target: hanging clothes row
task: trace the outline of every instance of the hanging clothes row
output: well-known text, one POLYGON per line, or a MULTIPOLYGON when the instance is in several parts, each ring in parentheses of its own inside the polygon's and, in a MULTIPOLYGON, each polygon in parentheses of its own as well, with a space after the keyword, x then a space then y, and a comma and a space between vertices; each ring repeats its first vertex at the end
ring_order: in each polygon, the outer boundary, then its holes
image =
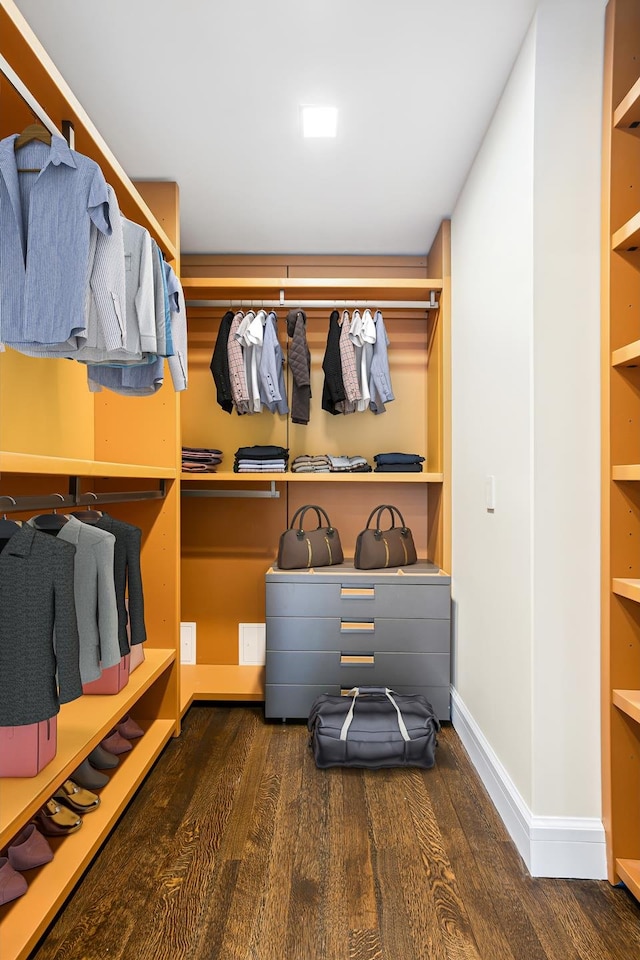
POLYGON ((258 413, 265 409, 273 413, 287 414, 289 410, 284 377, 284 355, 277 336, 277 314, 263 310, 240 312, 227 311, 222 319, 213 352, 210 367, 217 393, 217 401, 223 410, 231 414, 234 408, 239 415, 258 413))
POLYGON ((174 389, 179 392, 187 388, 187 333, 185 301, 180 282, 146 229, 121 216, 114 190, 106 182, 97 163, 70 148, 63 138, 51 135, 50 142, 35 138, 16 148, 17 133, 0 141, 0 343, 29 356, 71 358, 87 364, 88 386, 93 393, 105 388, 125 395, 144 396, 155 393, 163 384, 164 357, 168 358, 174 389))
POLYGON ((369 308, 362 310, 354 309, 351 314, 345 309, 340 316, 339 310, 333 310, 330 316, 326 348, 322 366, 325 375, 322 398, 322 408, 333 415, 361 412, 369 409, 375 414, 385 413, 385 404, 395 399, 392 388, 387 349, 389 342, 381 310, 377 310, 374 315, 369 308))
POLYGON ((81 511, 76 514, 42 514, 24 522, 0 519, 0 726, 26 725, 49 719, 59 712, 60 704, 81 697, 84 684, 90 684, 129 653, 132 646, 145 642, 146 636, 140 556, 141 529, 97 511, 81 511))

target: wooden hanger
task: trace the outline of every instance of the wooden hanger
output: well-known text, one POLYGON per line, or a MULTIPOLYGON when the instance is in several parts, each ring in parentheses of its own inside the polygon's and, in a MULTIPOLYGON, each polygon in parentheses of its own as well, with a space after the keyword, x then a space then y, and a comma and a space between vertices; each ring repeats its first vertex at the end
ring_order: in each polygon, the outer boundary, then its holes
POLYGON ((51 144, 51 133, 46 127, 39 123, 29 125, 25 128, 15 141, 14 146, 14 150, 18 150, 19 148, 32 141, 37 140, 49 145, 51 144))

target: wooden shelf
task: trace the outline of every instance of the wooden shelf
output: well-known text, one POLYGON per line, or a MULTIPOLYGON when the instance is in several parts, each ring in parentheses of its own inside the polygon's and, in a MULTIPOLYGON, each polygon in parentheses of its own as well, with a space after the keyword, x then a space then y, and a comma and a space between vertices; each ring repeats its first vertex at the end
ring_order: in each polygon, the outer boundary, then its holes
POLYGON ((640 366, 640 339, 617 349, 612 352, 612 360, 611 362, 613 367, 635 367, 640 366))
POLYGON ((615 594, 640 603, 640 579, 614 578, 612 582, 612 589, 615 594))
POLYGON ((197 481, 208 483, 215 483, 278 482, 283 483, 312 482, 405 483, 443 483, 443 473, 358 473, 341 472, 329 473, 300 473, 288 472, 284 473, 242 474, 229 471, 212 474, 181 474, 181 480, 189 483, 197 481))
POLYGON ((252 665, 225 665, 195 664, 197 665, 181 665, 181 715, 185 712, 194 700, 264 701, 264 666, 252 665))
MULTIPOLYGON (((82 828, 56 845, 53 861, 39 870, 33 879, 29 878, 29 888, 25 895, 4 908, 0 931, 0 954, 4 960, 21 960, 27 956, 71 891, 113 827, 132 796, 172 734, 175 726, 174 721, 157 719, 146 731, 110 777, 110 781, 100 792, 101 803, 98 809, 84 816, 82 828)), ((142 667, 134 675, 132 682, 142 667)))
POLYGON ((110 696, 84 696, 62 706, 57 719, 57 755, 36 777, 0 779, 0 848, 4 847, 49 798, 57 788, 114 726, 115 722, 127 713, 140 697, 172 663, 177 655, 175 649, 146 649, 144 662, 132 673, 128 684, 117 694, 110 696))
POLYGON ((623 465, 614 465, 612 468, 612 479, 615 481, 636 481, 640 480, 640 464, 627 464, 623 465))
POLYGON ((640 860, 620 859, 616 859, 616 866, 619 876, 624 882, 636 898, 640 900, 640 860))
POLYGON ((638 212, 612 235, 612 250, 621 253, 631 252, 636 253, 640 247, 640 212, 638 212))
POLYGON ((613 690, 612 700, 615 706, 636 721, 640 723, 640 691, 634 690, 613 690))
POLYGON ((615 110, 613 116, 613 126, 616 128, 640 137, 640 78, 639 78, 615 110), (630 125, 638 124, 634 127, 630 125))
POLYGON ((286 301, 284 308, 295 307, 296 301, 317 299, 356 300, 368 301, 399 300, 418 301, 429 300, 431 290, 437 293, 442 290, 442 279, 400 278, 396 279, 346 278, 278 278, 222 277, 192 278, 184 277, 182 283, 186 301, 229 299, 238 302, 245 300, 279 300, 282 290, 286 301))
POLYGON ((37 455, 7 451, 0 451, 0 472, 42 475, 46 474, 67 476, 72 475, 87 477, 122 477, 158 479, 169 479, 176 478, 177 473, 174 467, 100 461, 37 455))
POLYGON ((107 181, 115 189, 123 215, 145 225, 169 259, 176 259, 179 252, 106 143, 12 0, 4 0, 0 6, 0 36, 2 40, 2 53, 11 68, 26 86, 39 104, 59 127, 63 120, 73 121, 79 151, 99 164, 107 181))

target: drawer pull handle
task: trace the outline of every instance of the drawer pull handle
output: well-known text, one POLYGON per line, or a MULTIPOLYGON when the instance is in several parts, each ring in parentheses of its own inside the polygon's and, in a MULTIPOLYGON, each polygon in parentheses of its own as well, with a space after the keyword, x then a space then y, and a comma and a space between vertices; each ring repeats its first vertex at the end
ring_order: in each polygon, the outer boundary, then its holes
POLYGON ((345 665, 354 664, 375 664, 375 655, 357 654, 340 654, 340 663, 345 665))
POLYGON ((341 587, 341 598, 360 599, 371 599, 375 598, 375 587, 341 587))
POLYGON ((350 621, 341 621, 341 632, 345 633, 354 632, 375 632, 375 621, 369 621, 360 622, 350 621))

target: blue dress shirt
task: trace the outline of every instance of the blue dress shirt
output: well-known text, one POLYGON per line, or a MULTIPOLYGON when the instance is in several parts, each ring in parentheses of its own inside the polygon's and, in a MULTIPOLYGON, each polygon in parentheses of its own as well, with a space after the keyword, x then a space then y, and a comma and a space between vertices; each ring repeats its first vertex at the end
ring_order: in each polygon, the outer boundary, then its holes
POLYGON ((71 337, 82 334, 86 327, 85 314, 91 222, 103 233, 110 234, 107 186, 100 168, 94 161, 70 149, 63 137, 52 136, 51 145, 33 140, 15 152, 16 134, 0 141, 0 341, 28 353, 29 344, 66 344, 71 337), (39 173, 18 173, 18 169, 37 168, 39 173))

